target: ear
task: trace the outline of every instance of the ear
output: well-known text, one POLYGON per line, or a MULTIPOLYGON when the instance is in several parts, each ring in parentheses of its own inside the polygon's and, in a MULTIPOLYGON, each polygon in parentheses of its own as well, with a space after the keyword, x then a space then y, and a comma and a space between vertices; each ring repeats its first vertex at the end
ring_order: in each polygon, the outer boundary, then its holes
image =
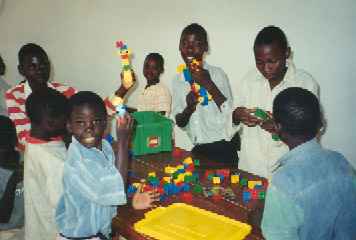
POLYGON ((18 71, 23 77, 24 75, 23 65, 19 64, 18 67, 18 71))
POLYGON ((291 53, 291 48, 289 47, 287 47, 286 51, 285 55, 286 53, 286 59, 288 59, 290 57, 291 53))
POLYGON ((70 123, 69 122, 68 120, 66 124, 66 128, 68 132, 68 133, 72 134, 72 127, 70 123))

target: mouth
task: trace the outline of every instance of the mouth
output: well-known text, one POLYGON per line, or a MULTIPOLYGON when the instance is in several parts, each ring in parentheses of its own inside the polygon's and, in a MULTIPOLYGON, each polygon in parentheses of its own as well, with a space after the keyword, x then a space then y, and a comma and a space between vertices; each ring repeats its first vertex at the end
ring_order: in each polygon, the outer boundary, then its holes
POLYGON ((86 144, 91 144, 95 143, 95 137, 86 137, 88 138, 84 138, 83 137, 82 142, 86 144))

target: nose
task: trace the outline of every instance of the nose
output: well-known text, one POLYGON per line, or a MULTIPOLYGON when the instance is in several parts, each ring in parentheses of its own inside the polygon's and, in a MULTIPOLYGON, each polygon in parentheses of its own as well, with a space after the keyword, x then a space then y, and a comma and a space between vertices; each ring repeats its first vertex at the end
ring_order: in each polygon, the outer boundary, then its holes
POLYGON ((272 69, 272 65, 270 63, 266 63, 264 66, 264 71, 266 72, 270 72, 272 69))
POLYGON ((86 122, 86 126, 85 130, 88 131, 93 131, 94 127, 94 125, 93 121, 88 121, 86 122))

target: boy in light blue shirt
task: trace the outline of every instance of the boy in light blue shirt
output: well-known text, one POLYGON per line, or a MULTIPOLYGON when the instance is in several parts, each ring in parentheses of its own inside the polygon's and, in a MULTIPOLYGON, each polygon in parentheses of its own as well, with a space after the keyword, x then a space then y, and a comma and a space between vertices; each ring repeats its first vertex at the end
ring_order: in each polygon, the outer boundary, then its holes
POLYGON ((355 171, 341 153, 322 148, 316 139, 319 130, 322 125, 320 107, 317 97, 312 93, 305 89, 294 87, 284 90, 278 94, 274 101, 273 108, 273 116, 276 124, 276 128, 281 140, 287 144, 290 150, 279 161, 279 166, 275 171, 267 192, 262 224, 262 231, 265 239, 282 240, 353 240, 356 236, 356 176, 355 171))
MULTIPOLYGON (((56 213, 56 221, 60 235, 57 239, 107 239, 110 234, 111 228, 111 220, 116 214, 116 206, 126 204, 125 185, 125 181, 127 176, 128 154, 128 136, 131 130, 132 120, 127 114, 117 129, 118 145, 118 151, 116 159, 110 144, 102 138, 107 124, 107 114, 103 100, 97 94, 90 92, 79 92, 70 98, 69 105, 69 119, 67 123, 67 129, 73 135, 72 142, 69 147, 63 173, 63 194, 58 205, 56 213)), ((143 209, 151 207, 152 203, 158 199, 157 193, 153 192, 146 193, 136 193, 133 198, 133 207, 137 209, 143 209)))

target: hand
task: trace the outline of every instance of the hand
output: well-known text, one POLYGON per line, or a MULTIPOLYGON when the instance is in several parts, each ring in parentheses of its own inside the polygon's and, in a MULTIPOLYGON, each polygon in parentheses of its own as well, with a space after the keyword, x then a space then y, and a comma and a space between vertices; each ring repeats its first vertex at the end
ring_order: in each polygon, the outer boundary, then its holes
POLYGON ((194 111, 195 111, 197 104, 199 103, 197 98, 194 92, 192 91, 191 91, 187 94, 186 99, 186 103, 188 108, 194 111))
POLYGON ((207 90, 211 88, 211 84, 212 80, 211 79, 210 74, 208 71, 208 70, 201 68, 196 68, 195 70, 191 70, 192 78, 193 80, 201 86, 207 89, 207 90))
POLYGON ((262 124, 262 120, 258 118, 253 115, 255 111, 254 109, 250 109, 243 107, 239 107, 234 110, 233 115, 234 123, 237 120, 250 127, 254 127, 257 125, 258 125, 262 124))
POLYGON ((134 120, 129 113, 126 112, 124 116, 122 117, 117 118, 116 127, 117 139, 128 139, 128 138, 131 133, 133 128, 134 120))
POLYGON ((272 134, 276 134, 277 133, 276 130, 275 124, 273 119, 271 118, 267 120, 262 122, 260 125, 261 128, 268 132, 272 134))
POLYGON ((159 196, 160 194, 156 191, 150 191, 146 192, 142 192, 144 193, 138 192, 136 192, 133 197, 132 201, 132 205, 134 209, 141 210, 146 209, 152 207, 154 207, 153 202, 159 201, 159 196))
POLYGON ((124 74, 122 71, 120 74, 121 82, 121 84, 120 89, 121 87, 125 88, 126 91, 130 90, 131 89, 132 89, 136 82, 136 79, 134 71, 131 69, 132 84, 128 85, 127 84, 123 84, 124 80, 124 74))

